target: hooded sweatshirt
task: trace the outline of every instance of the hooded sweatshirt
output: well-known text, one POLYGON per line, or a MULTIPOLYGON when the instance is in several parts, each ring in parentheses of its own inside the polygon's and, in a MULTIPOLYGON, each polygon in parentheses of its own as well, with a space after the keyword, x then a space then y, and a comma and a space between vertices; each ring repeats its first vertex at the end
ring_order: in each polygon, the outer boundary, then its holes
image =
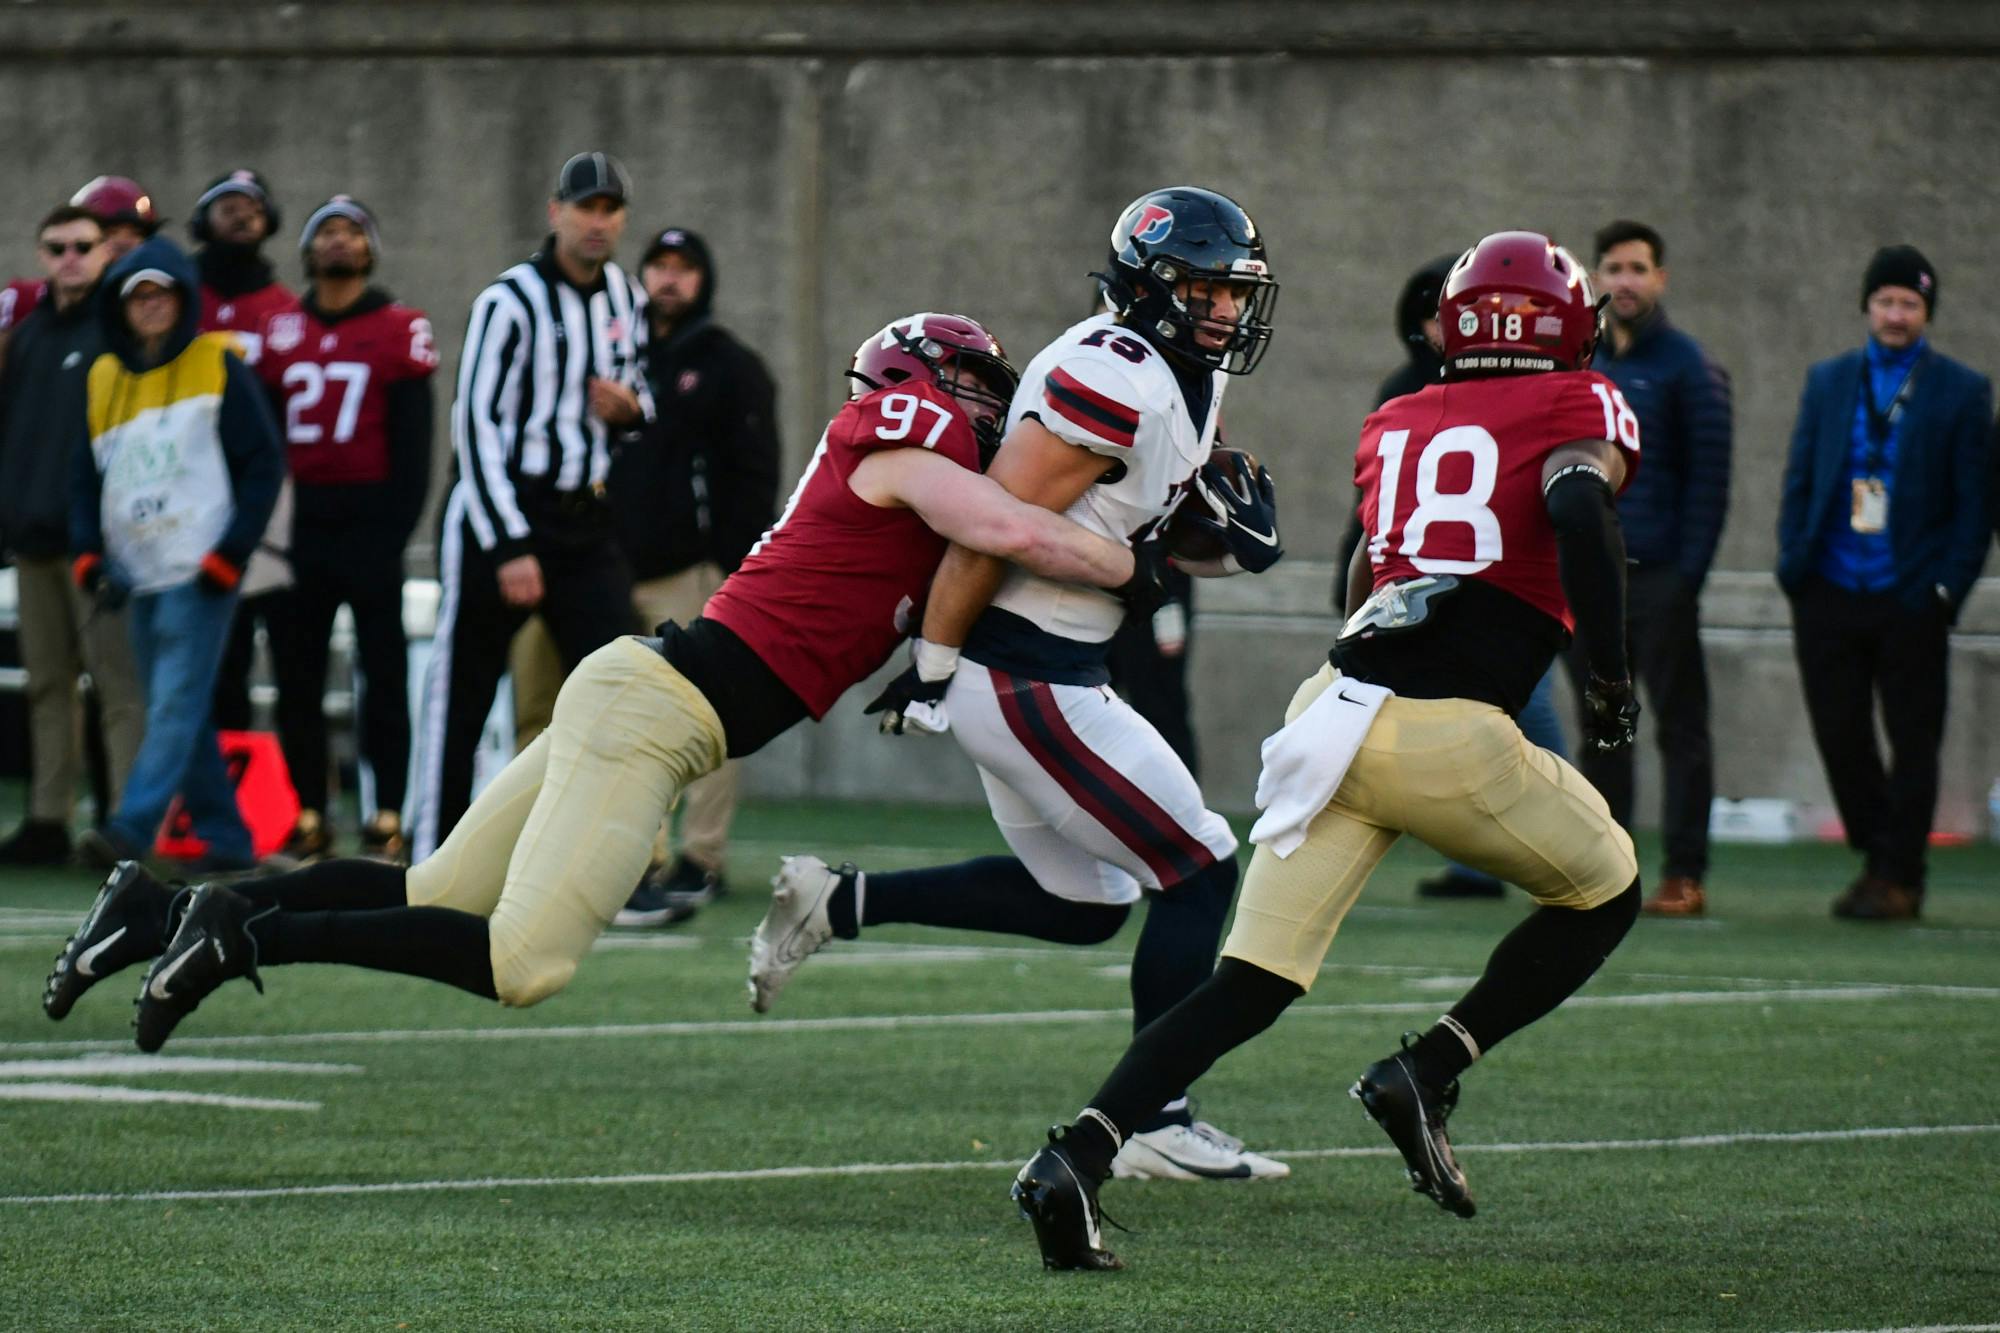
POLYGON ((760 358, 709 318, 718 278, 711 253, 696 233, 682 232, 679 248, 705 271, 698 300, 667 338, 651 341, 643 354, 655 410, 655 418, 617 441, 608 478, 608 495, 622 547, 638 580, 658 579, 706 561, 732 573, 775 518, 780 465, 773 382, 760 358))
POLYGON ((286 470, 281 438, 262 387, 238 356, 232 335, 198 333, 199 293, 194 266, 176 245, 156 236, 115 263, 97 293, 97 310, 107 349, 90 368, 87 391, 89 446, 74 455, 70 510, 71 549, 82 559, 103 557, 110 577, 141 593, 162 591, 193 581, 211 554, 241 572, 268 521, 286 470), (131 274, 153 268, 174 277, 182 297, 179 323, 167 336, 157 363, 149 366, 126 323, 120 290, 131 274))

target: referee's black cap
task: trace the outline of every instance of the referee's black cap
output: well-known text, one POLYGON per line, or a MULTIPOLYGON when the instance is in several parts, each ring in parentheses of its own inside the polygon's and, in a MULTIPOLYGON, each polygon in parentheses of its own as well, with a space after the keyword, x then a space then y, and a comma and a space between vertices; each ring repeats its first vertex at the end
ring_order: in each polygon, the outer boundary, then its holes
POLYGON ((599 196, 611 198, 622 204, 628 202, 630 193, 630 178, 622 164, 615 158, 603 152, 583 152, 573 156, 564 164, 559 173, 554 196, 559 203, 572 203, 599 196))

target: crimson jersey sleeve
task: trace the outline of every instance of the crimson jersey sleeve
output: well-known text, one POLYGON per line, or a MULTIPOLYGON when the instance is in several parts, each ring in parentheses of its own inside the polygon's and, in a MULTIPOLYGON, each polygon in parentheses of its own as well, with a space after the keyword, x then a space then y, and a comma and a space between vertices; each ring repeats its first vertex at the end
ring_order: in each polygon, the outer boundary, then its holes
POLYGON ((1637 421, 1611 381, 1588 371, 1451 382, 1388 402, 1368 418, 1356 456, 1356 480, 1374 586, 1424 575, 1474 577, 1497 585, 1571 627, 1573 623, 1560 583, 1554 538, 1542 492, 1542 467, 1552 451, 1567 443, 1594 440, 1613 442, 1626 457, 1628 480, 1639 464, 1637 421))
POLYGON ((384 349, 380 358, 383 377, 390 382, 427 377, 437 370, 440 360, 431 323, 423 310, 392 304, 381 311, 386 328, 384 349))

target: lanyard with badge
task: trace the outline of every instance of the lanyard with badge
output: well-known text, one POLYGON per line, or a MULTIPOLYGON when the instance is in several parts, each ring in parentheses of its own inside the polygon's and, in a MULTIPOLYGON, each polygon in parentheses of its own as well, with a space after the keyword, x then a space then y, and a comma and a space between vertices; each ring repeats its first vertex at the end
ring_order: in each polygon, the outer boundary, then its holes
POLYGON ((1906 408, 1919 372, 1928 356, 1927 352, 1907 372, 1885 411, 1875 401, 1872 369, 1864 363, 1861 378, 1862 401, 1866 412, 1868 446, 1861 473, 1853 478, 1850 523, 1851 530, 1858 534, 1879 534, 1886 531, 1888 520, 1887 452, 1892 433, 1906 408))

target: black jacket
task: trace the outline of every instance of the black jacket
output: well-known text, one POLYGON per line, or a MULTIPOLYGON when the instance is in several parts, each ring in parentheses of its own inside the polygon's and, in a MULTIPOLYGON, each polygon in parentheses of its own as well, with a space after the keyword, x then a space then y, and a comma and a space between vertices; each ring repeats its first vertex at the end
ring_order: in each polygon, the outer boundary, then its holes
POLYGON ((705 317, 697 316, 664 340, 650 343, 644 355, 657 418, 617 441, 609 474, 608 491, 621 543, 637 580, 657 579, 709 560, 732 572, 775 518, 780 452, 776 429, 774 384, 758 356, 705 317))
POLYGON ((1632 343, 1621 357, 1607 332, 1590 367, 1618 385, 1639 421, 1643 464, 1616 504, 1629 558, 1635 563, 1673 565, 1691 587, 1700 588, 1713 561, 1728 509, 1732 445, 1731 385, 1726 372, 1709 360, 1695 340, 1669 323, 1663 309, 1656 309, 1634 332, 1632 343))
POLYGON ((86 393, 89 368, 107 347, 92 293, 65 311, 57 312, 52 296, 43 300, 11 334, 4 370, 0 375, 0 543, 12 554, 38 558, 60 557, 69 554, 69 486, 74 451, 87 447, 86 393))

